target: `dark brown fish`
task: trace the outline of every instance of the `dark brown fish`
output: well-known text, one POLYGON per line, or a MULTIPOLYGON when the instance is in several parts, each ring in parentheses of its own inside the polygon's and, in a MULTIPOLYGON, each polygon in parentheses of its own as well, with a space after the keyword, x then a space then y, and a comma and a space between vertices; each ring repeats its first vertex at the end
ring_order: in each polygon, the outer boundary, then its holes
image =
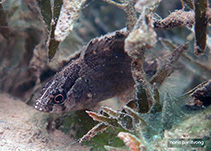
MULTIPOLYGON (((133 88, 134 83, 131 72, 131 59, 124 51, 124 41, 127 35, 127 32, 123 30, 124 31, 119 31, 91 40, 86 47, 82 48, 80 57, 67 65, 50 80, 44 87, 41 93, 41 97, 36 102, 35 108, 41 111, 51 112, 56 113, 67 111, 73 111, 92 107, 93 106, 100 101, 107 99, 124 92, 129 89, 133 88)), ((153 70, 149 70, 150 72, 153 70)))

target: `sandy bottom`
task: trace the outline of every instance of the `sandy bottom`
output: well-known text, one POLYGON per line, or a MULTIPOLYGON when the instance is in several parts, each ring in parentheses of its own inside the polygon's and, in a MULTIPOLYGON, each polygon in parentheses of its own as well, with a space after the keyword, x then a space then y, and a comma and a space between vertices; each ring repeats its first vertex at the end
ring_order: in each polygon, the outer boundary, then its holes
POLYGON ((47 132, 46 129, 47 122, 43 118, 47 113, 42 113, 37 111, 30 106, 27 105, 21 101, 17 99, 11 98, 8 94, 0 93, 0 151, 38 151, 42 150, 49 151, 47 150, 76 151, 86 151, 90 150, 90 148, 82 146, 74 140, 66 135, 62 132, 58 130, 54 130, 53 132, 47 132))

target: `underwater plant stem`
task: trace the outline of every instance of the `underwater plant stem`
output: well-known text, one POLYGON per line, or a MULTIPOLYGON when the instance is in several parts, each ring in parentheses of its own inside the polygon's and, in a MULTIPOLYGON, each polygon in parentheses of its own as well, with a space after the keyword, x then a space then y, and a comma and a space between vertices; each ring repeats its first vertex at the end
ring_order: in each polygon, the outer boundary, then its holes
POLYGON ((178 47, 172 52, 171 56, 167 59, 165 63, 161 68, 156 74, 157 75, 154 75, 150 81, 151 84, 157 83, 156 84, 158 87, 161 86, 161 85, 166 78, 171 75, 171 74, 174 70, 174 66, 177 61, 182 54, 188 49, 188 43, 186 43, 183 47, 182 45, 178 47))
POLYGON ((208 5, 208 0, 195 0, 195 24, 194 28, 195 32, 195 48, 194 46, 195 54, 198 55, 203 54, 205 50, 206 46, 207 29, 207 20, 206 13, 208 5))
POLYGON ((100 124, 95 125, 92 129, 88 131, 88 133, 83 136, 79 141, 79 143, 82 143, 84 141, 89 140, 94 137, 94 136, 98 134, 98 132, 102 132, 106 130, 109 126, 103 123, 98 123, 100 124))
MULTIPOLYGON (((143 59, 137 59, 132 61, 132 72, 136 85, 135 83, 136 90, 137 92, 135 93, 139 93, 139 86, 141 83, 142 87, 144 87, 147 98, 148 104, 148 109, 149 107, 149 110, 154 102, 154 100, 151 94, 150 89, 151 89, 150 86, 151 86, 149 82, 147 81, 146 74, 144 71, 143 66, 143 60, 145 59, 141 58, 143 59)), ((136 98, 139 99, 141 98, 136 98)))
MULTIPOLYGON (((156 29, 160 29, 164 30, 171 29, 175 27, 181 26, 185 26, 192 27, 195 21, 194 20, 194 11, 192 11, 176 10, 170 14, 165 18, 161 20, 154 20, 154 28, 156 29)), ((209 7, 206 12, 205 18, 207 23, 211 22, 211 10, 209 7)))
POLYGON ((127 20, 127 27, 130 32, 134 27, 137 21, 136 11, 135 10, 134 5, 134 1, 132 0, 128 0, 128 1, 127 5, 122 9, 125 11, 127 20))
POLYGON ((47 44, 49 50, 48 53, 48 57, 50 61, 54 56, 55 55, 57 50, 59 46, 59 44, 60 42, 55 40, 55 37, 54 32, 56 28, 57 23, 60 12, 63 2, 64 1, 60 1, 56 0, 54 2, 54 4, 51 9, 52 9, 52 14, 51 27, 49 36, 47 44))
POLYGON ((121 3, 116 2, 112 0, 102 0, 117 7, 121 9, 126 13, 127 23, 126 22, 128 30, 131 31, 134 27, 137 21, 137 19, 136 12, 134 7, 135 3, 134 0, 125 0, 125 2, 121 3))

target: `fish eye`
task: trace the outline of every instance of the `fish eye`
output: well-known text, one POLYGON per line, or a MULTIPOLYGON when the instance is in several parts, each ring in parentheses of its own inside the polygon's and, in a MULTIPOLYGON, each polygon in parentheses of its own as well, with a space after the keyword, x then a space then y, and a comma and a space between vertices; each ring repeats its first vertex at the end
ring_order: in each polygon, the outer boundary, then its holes
POLYGON ((59 94, 55 96, 54 99, 54 103, 59 104, 63 103, 64 99, 64 96, 61 94, 59 94))

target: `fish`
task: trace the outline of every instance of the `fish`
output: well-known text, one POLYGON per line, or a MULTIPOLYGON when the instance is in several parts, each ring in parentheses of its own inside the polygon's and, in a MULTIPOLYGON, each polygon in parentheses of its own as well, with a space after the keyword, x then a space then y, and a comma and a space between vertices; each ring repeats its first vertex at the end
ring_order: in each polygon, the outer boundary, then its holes
MULTIPOLYGON (((34 108, 41 111, 52 113, 56 113, 71 112, 86 109, 90 109, 94 106, 99 102, 112 97, 124 94, 127 90, 134 89, 134 82, 131 71, 131 64, 132 60, 127 54, 124 50, 124 41, 128 34, 127 30, 119 30, 91 40, 87 45, 82 48, 80 52, 80 56, 76 59, 72 61, 62 68, 51 80, 46 83, 41 91, 40 96, 36 101, 34 108)), ((153 71, 150 66, 147 66, 149 72, 153 71)))

